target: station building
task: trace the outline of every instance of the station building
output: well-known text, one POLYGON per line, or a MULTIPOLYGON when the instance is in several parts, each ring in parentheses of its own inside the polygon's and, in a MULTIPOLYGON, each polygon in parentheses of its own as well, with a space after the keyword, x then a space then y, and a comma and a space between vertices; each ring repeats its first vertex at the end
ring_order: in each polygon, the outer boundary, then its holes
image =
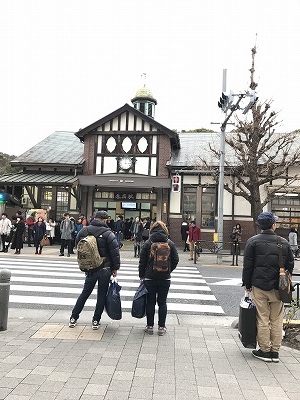
MULTIPOLYGON (((180 227, 183 219, 194 220, 201 227, 203 240, 212 241, 217 228, 218 162, 211 153, 210 146, 219 147, 221 133, 201 132, 175 132, 156 121, 154 117, 157 103, 150 90, 144 87, 138 90, 132 101, 132 105, 127 104, 77 132, 56 131, 12 161, 11 165, 15 167, 16 172, 0 176, 0 190, 7 194, 6 207, 1 206, 9 216, 21 208, 26 212, 35 209, 47 209, 48 216, 58 221, 66 210, 76 218, 80 212, 88 218, 98 210, 105 209, 114 220, 117 215, 123 215, 124 219, 136 216, 154 218, 165 221, 169 227, 171 236, 177 244, 181 243, 180 227), (213 168, 203 168, 201 161, 204 154, 213 168)), ((286 236, 291 225, 298 226, 300 219, 300 188, 297 179, 289 190, 281 188, 284 177, 271 185, 278 184, 279 190, 278 195, 266 208, 280 216, 280 227, 286 236)), ((244 241, 255 232, 250 214, 250 204, 240 197, 235 197, 225 190, 224 195, 224 241, 228 243, 232 227, 237 223, 241 223, 244 241)), ((232 181, 225 174, 225 185, 232 185, 232 181)), ((226 149, 226 157, 234 157, 230 153, 230 149, 226 149)), ((268 191, 271 183, 262 189, 268 191)))

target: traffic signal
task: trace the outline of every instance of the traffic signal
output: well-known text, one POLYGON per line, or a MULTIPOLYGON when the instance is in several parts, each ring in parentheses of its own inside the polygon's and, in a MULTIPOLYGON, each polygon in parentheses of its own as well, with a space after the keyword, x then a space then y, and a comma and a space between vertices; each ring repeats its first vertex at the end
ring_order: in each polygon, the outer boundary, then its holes
POLYGON ((174 175, 172 178, 172 192, 180 192, 181 188, 181 176, 177 175, 174 175))
POLYGON ((249 101, 248 105, 244 108, 243 113, 243 114, 247 114, 247 113, 254 105, 257 101, 259 97, 258 97, 256 92, 254 90, 250 90, 252 91, 249 94, 249 101))
POLYGON ((230 90, 229 94, 225 94, 223 91, 222 94, 218 102, 218 107, 222 109, 223 112, 227 112, 230 108, 233 102, 233 92, 231 91, 230 90))

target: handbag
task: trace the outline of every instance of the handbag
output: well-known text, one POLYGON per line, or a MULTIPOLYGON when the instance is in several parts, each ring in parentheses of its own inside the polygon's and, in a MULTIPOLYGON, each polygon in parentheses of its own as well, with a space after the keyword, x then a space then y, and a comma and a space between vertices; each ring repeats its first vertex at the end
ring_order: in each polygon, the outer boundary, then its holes
POLYGON ((139 286, 135 294, 133 299, 131 313, 132 317, 137 318, 143 318, 146 314, 146 309, 147 295, 148 291, 143 281, 142 281, 139 286))
POLYGON ((51 245, 50 244, 49 238, 45 235, 44 235, 40 242, 40 246, 42 247, 47 246, 51 245))
POLYGON ((120 293, 121 287, 113 277, 109 286, 106 297, 105 304, 105 309, 107 314, 110 318, 114 320, 118 320, 122 319, 122 313, 121 300, 120 293))
POLYGON ((279 286, 278 284, 279 296, 280 298, 283 303, 291 303, 292 297, 292 281, 290 272, 283 267, 282 245, 280 237, 277 237, 278 243, 279 263, 280 267, 279 272, 279 286))

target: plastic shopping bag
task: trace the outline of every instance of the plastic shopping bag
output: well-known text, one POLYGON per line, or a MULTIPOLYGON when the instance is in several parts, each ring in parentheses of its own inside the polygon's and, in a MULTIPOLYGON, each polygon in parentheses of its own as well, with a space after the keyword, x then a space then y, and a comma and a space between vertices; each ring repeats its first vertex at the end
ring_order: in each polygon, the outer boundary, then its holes
POLYGON ((146 312, 146 307, 147 295, 148 291, 143 281, 142 281, 139 286, 135 294, 133 299, 131 313, 132 317, 137 318, 142 318, 145 316, 146 312))
POLYGON ((114 278, 112 280, 109 286, 106 297, 105 308, 107 314, 110 318, 114 320, 118 320, 122 319, 122 315, 121 300, 120 293, 121 287, 114 278))

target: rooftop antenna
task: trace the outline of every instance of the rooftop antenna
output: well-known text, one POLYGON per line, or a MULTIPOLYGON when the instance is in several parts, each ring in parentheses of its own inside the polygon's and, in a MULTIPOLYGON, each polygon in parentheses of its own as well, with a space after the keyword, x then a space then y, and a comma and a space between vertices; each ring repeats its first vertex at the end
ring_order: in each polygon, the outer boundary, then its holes
POLYGON ((144 82, 143 88, 144 87, 145 89, 146 85, 146 73, 142 73, 142 75, 141 76, 144 82))

